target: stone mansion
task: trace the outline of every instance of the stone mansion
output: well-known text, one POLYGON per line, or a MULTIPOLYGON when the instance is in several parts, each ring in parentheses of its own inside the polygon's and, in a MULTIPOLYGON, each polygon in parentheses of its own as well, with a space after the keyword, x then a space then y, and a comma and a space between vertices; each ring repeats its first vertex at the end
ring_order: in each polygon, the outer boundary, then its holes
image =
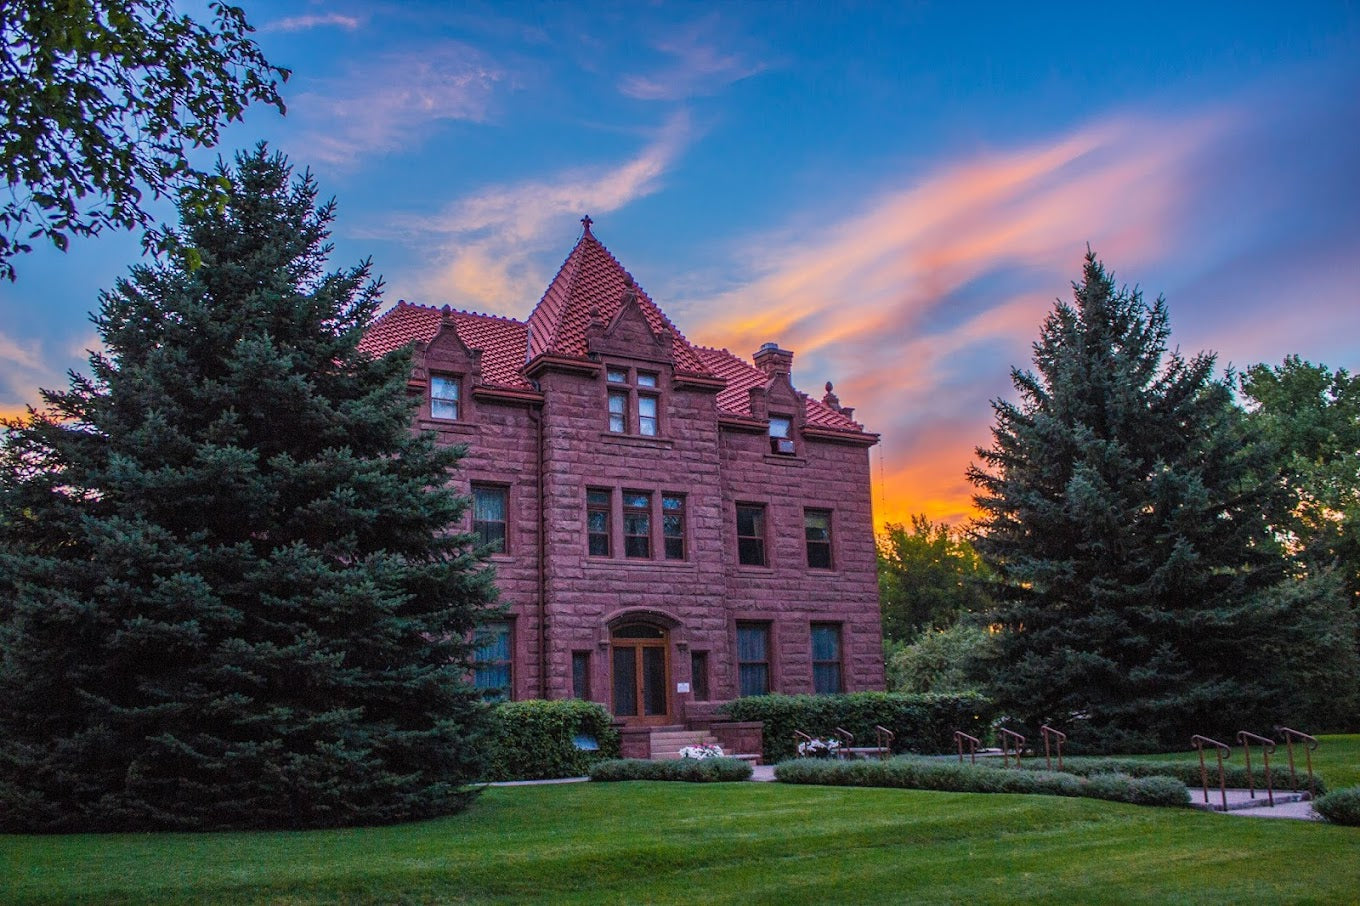
POLYGON ((749 362, 725 350, 692 345, 593 234, 587 217, 583 234, 526 321, 400 302, 371 325, 360 347, 376 355, 414 344, 410 391, 421 399, 416 427, 469 450, 455 479, 472 499, 469 528, 490 546, 506 617, 486 627, 475 673, 477 684, 515 698, 581 698, 602 703, 629 727, 706 723, 726 699, 769 692, 820 693, 882 689, 884 680, 871 506, 869 448, 877 441, 828 390, 820 401, 797 391, 791 380, 793 354, 767 342, 749 362))

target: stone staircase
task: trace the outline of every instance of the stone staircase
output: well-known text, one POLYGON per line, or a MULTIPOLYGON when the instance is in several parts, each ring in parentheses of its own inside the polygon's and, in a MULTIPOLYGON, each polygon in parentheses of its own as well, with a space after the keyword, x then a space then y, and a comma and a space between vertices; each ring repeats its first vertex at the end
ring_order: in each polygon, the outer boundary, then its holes
POLYGON ((650 738, 651 760, 677 759, 682 748, 697 745, 716 745, 718 739, 706 731, 686 729, 682 727, 664 727, 651 730, 650 738))

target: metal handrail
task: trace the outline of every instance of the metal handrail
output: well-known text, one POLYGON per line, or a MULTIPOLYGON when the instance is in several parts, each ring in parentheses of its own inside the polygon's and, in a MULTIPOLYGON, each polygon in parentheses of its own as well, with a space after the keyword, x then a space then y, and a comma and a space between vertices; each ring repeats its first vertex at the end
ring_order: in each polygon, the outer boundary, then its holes
POLYGON ((1005 728, 999 728, 997 732, 1001 739, 1001 749, 1003 757, 1003 766, 1009 766, 1008 740, 1015 744, 1015 764, 1017 768, 1021 767, 1021 752, 1025 743, 1025 736, 1005 728))
POLYGON ((1052 765, 1050 754, 1050 737, 1053 737, 1057 755, 1059 772, 1063 769, 1062 747, 1067 738, 1066 734, 1047 725, 1042 725, 1040 729, 1043 736, 1047 769, 1052 770, 1052 765))
POLYGON ((834 729, 834 735, 838 737, 841 744, 836 755, 841 759, 846 759, 851 755, 850 750, 853 746, 854 740, 853 734, 839 726, 834 729))
POLYGON ((880 751, 880 758, 885 759, 889 757, 891 753, 891 745, 895 738, 895 734, 887 728, 876 724, 874 728, 875 732, 876 744, 880 751))
POLYGON ((1223 810, 1227 811, 1226 785, 1223 764, 1224 758, 1231 759, 1232 751, 1230 746, 1207 737, 1197 734, 1191 737, 1192 745, 1198 750, 1201 769, 1201 773, 1204 796, 1204 803, 1208 805, 1208 780, 1207 769, 1204 759, 1203 746, 1207 744, 1215 747, 1218 758, 1218 769, 1223 810))
POLYGON ((964 741, 967 740, 969 744, 970 762, 976 764, 976 755, 977 747, 981 744, 979 739, 960 730, 955 730, 954 735, 958 751, 958 760, 961 765, 963 762, 963 753, 964 741))
POLYGON ((1250 750, 1250 744, 1253 740, 1261 745, 1265 767, 1265 776, 1269 806, 1274 807, 1272 782, 1269 757, 1276 747, 1276 743, 1269 738, 1243 730, 1238 732, 1237 741, 1243 745, 1249 788, 1249 795, 1251 799, 1255 798, 1254 778, 1251 771, 1250 750))
POLYGON ((1294 739, 1306 743, 1303 747, 1305 752, 1309 782, 1309 799, 1316 798, 1315 781, 1311 760, 1311 752, 1317 749, 1320 744, 1315 736, 1283 726, 1276 726, 1273 730, 1283 736, 1287 746, 1291 783, 1291 789, 1297 790, 1298 786, 1295 772, 1294 751, 1294 739))

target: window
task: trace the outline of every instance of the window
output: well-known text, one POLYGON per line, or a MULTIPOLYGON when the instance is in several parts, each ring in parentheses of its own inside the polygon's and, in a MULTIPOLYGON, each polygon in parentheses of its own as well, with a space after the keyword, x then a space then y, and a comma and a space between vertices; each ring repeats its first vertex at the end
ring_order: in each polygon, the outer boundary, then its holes
POLYGON ((572 651, 572 679, 573 697, 582 700, 590 700, 590 651, 572 651))
POLYGON ((490 547, 493 552, 505 552, 507 548, 507 533, 508 489, 502 486, 482 485, 473 484, 472 488, 473 498, 473 531, 479 538, 480 543, 490 547))
POLYGON ((737 627, 737 638, 739 673, 739 695, 744 696, 764 695, 770 693, 769 624, 739 623, 737 627))
POLYGON ((769 434, 772 453, 783 455, 793 455, 795 451, 794 442, 791 435, 792 427, 792 419, 787 416, 771 415, 769 421, 769 434))
POLYGON ((820 694, 834 694, 843 692, 841 654, 841 628, 839 624, 820 624, 814 623, 811 627, 811 640, 814 692, 820 694))
POLYGON ((680 495, 662 495, 662 504, 664 556, 668 560, 682 560, 686 559, 685 542, 685 498, 680 495))
POLYGON ((658 409, 658 399, 654 396, 638 395, 638 433, 647 436, 656 436, 658 425, 657 413, 658 409))
POLYGON ((611 391, 608 395, 609 423, 609 431, 617 433, 627 433, 627 413, 628 393, 621 391, 611 391))
POLYGON ((708 660, 708 651, 691 651, 691 689, 694 701, 709 701, 708 660))
POLYGON ((738 558, 740 564, 745 565, 766 566, 766 559, 764 538, 765 532, 765 507, 758 505, 746 505, 738 504, 736 508, 737 518, 738 558))
POLYGON ((609 431, 613 433, 630 433, 651 437, 658 436, 660 432, 660 375, 653 372, 645 372, 619 366, 611 366, 606 369, 608 419, 609 431))
POLYGON ((831 514, 828 510, 805 510, 805 533, 807 553, 808 568, 831 569, 833 565, 831 539, 831 514))
POLYGON ((612 491, 608 489, 587 489, 587 517, 588 551, 590 556, 611 557, 611 527, 612 491))
POLYGON ((625 491, 623 495, 623 528, 626 558, 651 558, 651 496, 650 492, 625 491))
POLYGON ((430 416, 435 419, 458 420, 460 413, 460 382, 458 378, 446 376, 432 376, 430 382, 430 416))
POLYGON ((509 698, 512 688, 512 627, 509 621, 494 621, 485 624, 479 629, 475 638, 476 646, 473 659, 474 686, 488 698, 509 698))

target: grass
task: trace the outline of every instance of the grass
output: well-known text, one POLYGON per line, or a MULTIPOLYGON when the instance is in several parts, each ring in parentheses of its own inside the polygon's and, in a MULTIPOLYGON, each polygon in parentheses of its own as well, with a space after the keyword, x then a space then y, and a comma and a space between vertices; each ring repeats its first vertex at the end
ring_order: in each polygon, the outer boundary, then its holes
MULTIPOLYGON (((393 827, 305 833, 13 836, 0 841, 0 903, 417 903, 448 902, 659 903, 682 902, 747 903, 962 901, 981 903, 1064 899, 1085 903, 1221 903, 1231 898, 1275 902, 1348 902, 1360 888, 1360 829, 1282 820, 1262 820, 1074 799, 761 784, 630 783, 491 788, 463 816, 393 827)), ((1360 737, 1332 737, 1317 754, 1319 770, 1338 788, 1360 777, 1360 737)))
MULTIPOLYGON (((1360 735, 1319 736, 1320 747, 1312 755, 1314 771, 1325 779, 1329 791, 1360 784, 1360 735)), ((1271 758, 1272 772, 1288 772, 1288 758, 1285 746, 1281 743, 1271 758)), ((1198 763, 1198 753, 1191 751, 1164 755, 1128 756, 1145 760, 1181 759, 1198 763)), ((1295 768, 1300 775, 1305 772, 1305 756, 1301 748, 1295 744, 1295 768)), ((1230 764, 1245 765, 1241 746, 1235 744, 1230 764)), ((1254 745, 1252 751, 1252 763, 1254 771, 1262 765, 1260 747, 1254 745)), ((1206 749, 1206 758, 1212 772, 1215 764, 1212 749, 1206 749)))

